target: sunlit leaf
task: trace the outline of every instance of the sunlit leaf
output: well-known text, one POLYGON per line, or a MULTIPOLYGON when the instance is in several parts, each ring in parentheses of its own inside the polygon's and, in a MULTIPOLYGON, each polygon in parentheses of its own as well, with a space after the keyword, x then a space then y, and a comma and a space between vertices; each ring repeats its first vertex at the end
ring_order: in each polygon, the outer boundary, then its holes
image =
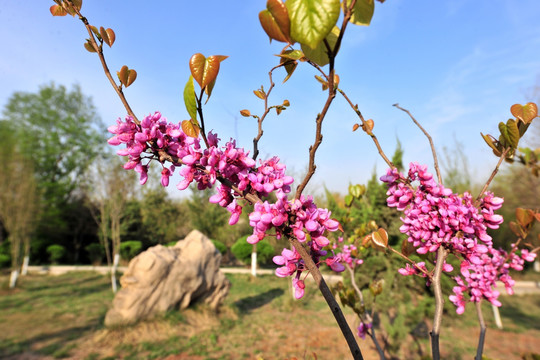
POLYGON ((313 49, 328 35, 335 25, 339 17, 340 11, 340 0, 286 0, 286 6, 289 13, 292 40, 308 46, 313 49))
POLYGON ((128 77, 127 81, 125 85, 125 87, 129 87, 136 79, 137 77, 137 73, 134 69, 130 69, 128 73, 128 77))
POLYGON ((254 90, 253 93, 259 98, 264 100, 266 95, 265 94, 263 91, 259 90, 254 90))
POLYGON ((362 128, 367 134, 371 135, 374 127, 374 121, 371 119, 367 119, 362 126, 362 128))
POLYGON ((100 32, 99 31, 96 26, 90 25, 90 28, 95 35, 100 38, 101 38, 100 32))
POLYGON ((356 122, 353 126, 353 130, 352 131, 354 132, 361 126, 357 123, 356 122))
POLYGON ((319 75, 315 75, 316 80, 320 83, 322 84, 322 89, 324 92, 327 88, 328 90, 328 82, 320 76, 319 75))
POLYGON ((277 55, 283 59, 298 60, 304 57, 304 55, 302 51, 298 50, 284 50, 281 54, 277 55))
POLYGON ((259 18, 261 25, 268 36, 272 39, 287 43, 292 43, 290 36, 290 22, 286 6, 281 0, 267 0, 267 8, 259 13, 259 18))
MULTIPOLYGON (((326 43, 322 41, 313 49, 302 44, 301 46, 304 53, 305 57, 314 62, 320 66, 326 65, 329 63, 328 50, 326 43)), ((328 43, 330 51, 334 51, 333 50, 336 44, 340 32, 339 27, 335 26, 326 38, 326 42, 328 43)))
POLYGON ((85 49, 90 52, 95 53, 96 51, 90 40, 88 39, 84 44, 85 49))
POLYGON ((381 228, 376 231, 372 233, 371 238, 372 243, 374 247, 378 250, 384 251, 387 248, 388 244, 388 235, 386 231, 382 228, 381 228))
POLYGON ((284 100, 283 104, 281 105, 285 107, 286 107, 290 106, 290 102, 288 100, 284 100))
POLYGON ((250 111, 246 109, 242 110, 241 109, 240 114, 244 117, 250 117, 251 115, 250 111))
POLYGON ((190 76, 184 88, 183 94, 184 102, 187 111, 190 117, 196 121, 197 121, 197 108, 196 97, 194 87, 193 78, 194 77, 190 76))
POLYGON ((125 64, 121 69, 121 70, 117 72, 117 75, 121 83, 122 84, 126 87, 130 86, 136 79, 137 75, 137 73, 134 69, 129 69, 125 64))
POLYGON ((112 46, 115 41, 115 34, 113 30, 109 28, 107 29, 100 27, 100 33, 101 37, 106 44, 110 47, 112 47, 112 46))
POLYGON ((183 131, 186 135, 194 138, 198 138, 200 133, 200 129, 199 126, 192 121, 190 120, 185 120, 181 122, 181 127, 183 131))
POLYGON ((50 13, 54 16, 65 16, 67 15, 67 11, 60 6, 58 5, 52 5, 50 8, 50 13))
POLYGON ((498 149, 496 146, 497 140, 490 135, 485 135, 481 133, 482 138, 483 138, 488 145, 495 151, 498 151, 498 149))
POLYGON ((220 64, 221 61, 225 60, 228 56, 217 55, 213 55, 206 58, 202 54, 198 53, 192 56, 189 63, 190 68, 192 76, 202 89, 206 87, 216 79, 219 72, 220 64))
POLYGON ((534 219, 534 213, 532 210, 528 209, 520 208, 516 208, 516 218, 518 222, 522 227, 526 228, 534 219))
POLYGON ((374 13, 375 3, 374 5, 374 0, 357 0, 353 9, 353 13, 350 19, 350 22, 357 25, 369 26, 374 13))
POLYGON ((538 109, 535 103, 530 102, 524 105, 516 104, 512 105, 510 109, 512 114, 514 116, 527 124, 531 123, 534 118, 538 116, 538 109))

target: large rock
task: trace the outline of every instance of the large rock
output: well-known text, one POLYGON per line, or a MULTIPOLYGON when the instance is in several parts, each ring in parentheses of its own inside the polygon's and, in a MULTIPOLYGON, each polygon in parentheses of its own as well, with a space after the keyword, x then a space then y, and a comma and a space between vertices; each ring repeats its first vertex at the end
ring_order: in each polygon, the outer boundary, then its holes
POLYGON ((229 292, 230 283, 223 273, 219 270, 221 255, 210 240, 199 231, 194 230, 185 239, 180 241, 173 247, 166 247, 159 245, 150 248, 130 261, 128 268, 120 280, 122 287, 116 295, 113 301, 113 306, 107 313, 105 319, 105 326, 129 324, 175 308, 180 310, 188 307, 192 302, 200 301, 205 303, 216 310, 229 292))

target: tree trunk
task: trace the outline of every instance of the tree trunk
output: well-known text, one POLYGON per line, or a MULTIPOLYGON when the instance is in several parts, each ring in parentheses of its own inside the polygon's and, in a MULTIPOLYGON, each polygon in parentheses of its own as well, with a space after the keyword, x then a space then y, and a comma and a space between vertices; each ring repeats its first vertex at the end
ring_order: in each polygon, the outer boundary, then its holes
POLYGON ((113 265, 111 271, 111 280, 113 294, 117 292, 117 288, 116 273, 120 259, 120 254, 118 253, 117 252, 114 256, 114 260, 113 265))
POLYGON ((29 260, 29 255, 25 255, 24 258, 22 268, 21 275, 26 276, 28 272, 29 260))
POLYGON ((251 258, 251 275, 255 277, 257 276, 257 254, 256 249, 257 251, 256 244, 253 244, 251 258))
POLYGON ((15 269, 11 271, 11 274, 9 288, 11 289, 15 288, 19 274, 19 270, 17 269, 15 269))

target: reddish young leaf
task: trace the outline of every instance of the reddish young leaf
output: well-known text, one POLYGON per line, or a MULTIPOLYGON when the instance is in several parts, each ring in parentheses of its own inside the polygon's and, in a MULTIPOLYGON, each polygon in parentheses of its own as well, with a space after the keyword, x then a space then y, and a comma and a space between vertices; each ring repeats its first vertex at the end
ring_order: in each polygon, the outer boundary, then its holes
POLYGON ((361 126, 357 123, 356 122, 353 126, 353 130, 352 131, 354 132, 361 126))
POLYGON ((127 81, 125 85, 127 87, 131 85, 136 79, 137 77, 137 73, 134 69, 130 69, 128 73, 128 77, 127 81))
POLYGON ((53 16, 65 16, 67 15, 67 11, 62 8, 61 6, 57 5, 53 5, 50 7, 50 11, 53 16))
POLYGON ((371 119, 369 119, 364 122, 366 123, 362 125, 362 129, 368 134, 372 134, 372 131, 374 127, 374 121, 371 119))
POLYGON ((388 235, 386 231, 382 228, 381 228, 376 231, 372 233, 371 240, 373 245, 375 249, 383 251, 387 248, 388 244, 388 235))
POLYGON ((206 58, 202 54, 198 53, 192 56, 189 63, 191 73, 193 77, 198 84, 203 89, 213 82, 214 82, 218 74, 221 61, 225 60, 228 56, 217 55, 213 55, 206 58))
POLYGON ((251 116, 251 114, 249 110, 245 109, 243 110, 241 110, 240 113, 242 116, 247 117, 251 116))
POLYGON ((115 41, 115 34, 113 30, 109 28, 107 29, 102 28, 104 27, 100 27, 100 35, 104 42, 110 47, 112 47, 112 46, 115 41))
POLYGON ((520 225, 525 228, 534 220, 535 216, 534 212, 533 211, 529 209, 517 208, 516 211, 516 218, 519 224, 520 225))
POLYGON ((516 104, 512 105, 510 109, 512 114, 517 118, 527 124, 531 123, 534 118, 538 116, 538 109, 535 103, 530 102, 524 105, 516 104))
POLYGON ((287 9, 284 3, 280 0, 267 0, 267 8, 259 13, 259 18, 261 25, 271 40, 273 39, 278 41, 292 44, 293 43, 290 37, 290 22, 287 9))
POLYGON ((199 126, 194 123, 190 120, 185 120, 181 122, 181 127, 184 133, 189 136, 194 138, 198 138, 200 133, 200 129, 199 126))
POLYGON ((126 87, 130 86, 135 80, 137 76, 137 72, 133 69, 129 69, 125 64, 121 69, 121 70, 117 72, 117 75, 121 83, 122 84, 126 87))

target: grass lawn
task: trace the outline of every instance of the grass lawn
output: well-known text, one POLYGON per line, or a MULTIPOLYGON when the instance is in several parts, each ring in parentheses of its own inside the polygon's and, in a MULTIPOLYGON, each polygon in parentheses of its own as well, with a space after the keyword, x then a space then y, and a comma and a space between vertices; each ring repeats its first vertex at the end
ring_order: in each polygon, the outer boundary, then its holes
MULTIPOLYGON (((47 359, 62 358, 95 360, 112 359, 292 359, 351 359, 347 347, 326 305, 312 283, 308 283, 305 299, 298 301, 291 298, 289 280, 271 276, 227 275, 232 283, 231 291, 221 311, 217 314, 202 306, 197 306, 181 313, 171 312, 155 319, 142 322, 132 326, 107 329, 103 326, 103 320, 113 298, 108 277, 90 272, 76 272, 58 276, 33 275, 20 278, 19 287, 14 290, 7 290, 8 275, 0 275, 0 359, 47 359)), ((484 313, 488 326, 485 355, 491 359, 521 359, 525 353, 540 353, 540 295, 501 297, 504 330, 495 330, 490 306, 486 306, 484 313)), ((441 346, 444 359, 470 359, 474 356, 478 332, 473 307, 469 306, 464 316, 445 319, 441 335, 441 346)), ((377 359, 376 354, 370 342, 358 340, 365 359, 377 359)), ((402 353, 403 359, 417 359, 422 356, 413 342, 402 353)), ((419 342, 424 354, 429 352, 428 339, 419 342)), ((356 326, 354 314, 345 312, 352 326, 356 326)))

